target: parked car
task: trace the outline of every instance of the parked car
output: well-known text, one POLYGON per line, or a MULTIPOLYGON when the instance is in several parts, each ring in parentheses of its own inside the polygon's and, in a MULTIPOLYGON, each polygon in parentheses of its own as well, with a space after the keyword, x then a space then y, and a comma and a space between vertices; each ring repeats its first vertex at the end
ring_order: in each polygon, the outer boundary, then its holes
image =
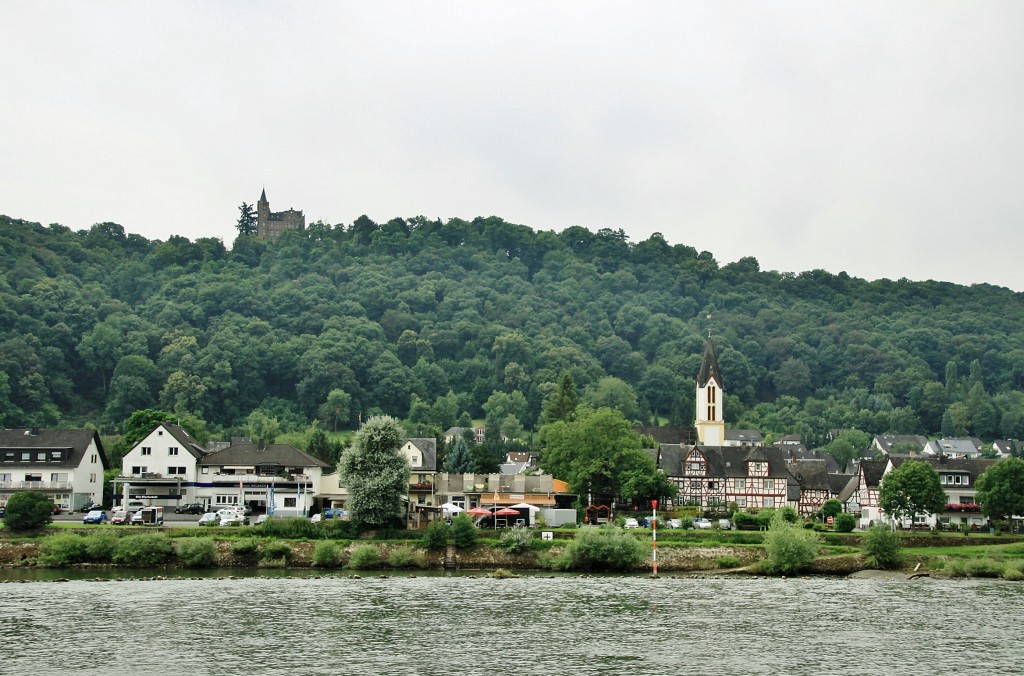
POLYGON ((732 530, 732 522, 728 519, 723 518, 718 520, 718 528, 724 530, 732 530))
POLYGON ((248 524, 248 518, 242 514, 235 512, 230 512, 220 517, 219 526, 240 526, 244 524, 248 524))
POLYGON ((670 528, 679 529, 683 527, 683 523, 681 519, 669 519, 667 522, 670 528))
POLYGON ((325 508, 322 513, 324 519, 340 518, 344 517, 346 513, 344 509, 340 508, 325 508))
POLYGON ((273 517, 267 514, 260 514, 255 521, 255 525, 258 526, 272 519, 273 517))
POLYGON ((143 525, 144 522, 141 509, 133 513, 132 513, 129 521, 129 525, 143 525))
POLYGON ((207 512, 204 504, 194 503, 189 504, 181 505, 174 509, 174 513, 179 514, 186 514, 201 515, 207 512))
POLYGON ((116 525, 124 525, 128 523, 130 518, 129 513, 123 510, 116 510, 112 515, 110 519, 110 523, 116 525))
POLYGON ((636 529, 640 527, 638 520, 635 518, 630 517, 625 519, 624 528, 629 529, 636 529))
POLYGON ((695 518, 693 522, 693 527, 696 529, 711 529, 712 525, 710 521, 706 518, 695 518))
POLYGON ((99 510, 93 510, 82 517, 83 524, 99 524, 103 522, 108 521, 108 517, 105 511, 99 510))
POLYGON ((90 501, 79 510, 81 514, 86 514, 92 511, 97 510, 103 510, 103 506, 98 503, 90 501))
POLYGON ((5 506, 0 506, 0 518, 1 518, 6 515, 5 514, 6 509, 5 506))
POLYGON ((207 512, 202 515, 198 521, 198 526, 214 526, 218 525, 220 521, 220 517, 215 513, 211 512, 207 512))
POLYGON ((317 513, 310 517, 310 522, 316 524, 316 523, 320 523, 323 519, 323 514, 321 513, 317 513))

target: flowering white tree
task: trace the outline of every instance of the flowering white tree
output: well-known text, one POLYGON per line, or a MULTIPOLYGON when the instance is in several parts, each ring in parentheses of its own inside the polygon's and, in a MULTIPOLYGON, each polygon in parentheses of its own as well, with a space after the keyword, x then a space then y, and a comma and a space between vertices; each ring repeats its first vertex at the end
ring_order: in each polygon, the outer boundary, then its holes
POLYGON ((346 505, 350 519, 361 525, 372 528, 387 526, 402 518, 403 508, 402 498, 407 492, 410 473, 410 468, 406 458, 399 453, 402 431, 396 419, 388 416, 376 416, 369 419, 356 434, 352 445, 343 453, 339 466, 340 477, 348 492, 348 497, 346 505))

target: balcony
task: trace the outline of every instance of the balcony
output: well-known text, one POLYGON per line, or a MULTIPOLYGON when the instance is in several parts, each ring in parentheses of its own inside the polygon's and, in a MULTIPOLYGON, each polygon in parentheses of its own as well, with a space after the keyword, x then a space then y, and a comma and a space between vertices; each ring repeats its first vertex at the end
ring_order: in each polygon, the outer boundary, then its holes
POLYGON ((945 507, 946 512, 951 512, 976 513, 980 512, 980 505, 973 503, 948 503, 945 507))
POLYGON ((418 483, 409 483, 409 492, 431 492, 433 489, 433 484, 429 482, 422 482, 418 483))
POLYGON ((43 491, 72 490, 73 486, 72 482, 48 481, 4 481, 0 483, 0 490, 38 490, 43 491))

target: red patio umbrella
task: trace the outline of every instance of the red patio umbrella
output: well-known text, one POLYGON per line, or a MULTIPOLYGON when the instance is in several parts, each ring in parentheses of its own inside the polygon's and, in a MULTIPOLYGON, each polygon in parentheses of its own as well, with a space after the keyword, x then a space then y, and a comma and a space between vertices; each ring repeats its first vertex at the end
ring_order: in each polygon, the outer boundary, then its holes
POLYGON ((466 511, 465 513, 470 515, 477 516, 489 516, 493 513, 490 510, 479 507, 475 507, 466 511))
POLYGON ((512 509, 507 507, 498 510, 493 513, 497 516, 517 516, 521 513, 516 509, 512 509))

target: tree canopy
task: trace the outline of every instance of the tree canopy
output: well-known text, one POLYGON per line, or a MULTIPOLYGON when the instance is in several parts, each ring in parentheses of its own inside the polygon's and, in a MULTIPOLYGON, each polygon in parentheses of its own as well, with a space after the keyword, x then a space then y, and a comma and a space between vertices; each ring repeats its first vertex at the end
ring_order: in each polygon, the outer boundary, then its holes
POLYGON ((999 461, 988 468, 978 479, 976 486, 977 492, 976 496, 983 512, 992 520, 1007 520, 1014 515, 1024 515, 1024 461, 1019 458, 1011 457, 999 461))
POLYGON ((930 464, 922 461, 908 460, 883 476, 879 490, 879 504, 883 511, 896 519, 911 518, 917 514, 934 514, 942 511, 946 503, 946 497, 941 485, 938 473, 930 464))
POLYGON ((349 493, 346 505, 351 520, 365 528, 378 528, 402 524, 403 504, 402 499, 407 493, 410 474, 410 468, 407 459, 400 454, 401 428, 395 419, 387 416, 377 416, 369 419, 357 432, 351 446, 343 452, 339 468, 340 478, 349 493))

